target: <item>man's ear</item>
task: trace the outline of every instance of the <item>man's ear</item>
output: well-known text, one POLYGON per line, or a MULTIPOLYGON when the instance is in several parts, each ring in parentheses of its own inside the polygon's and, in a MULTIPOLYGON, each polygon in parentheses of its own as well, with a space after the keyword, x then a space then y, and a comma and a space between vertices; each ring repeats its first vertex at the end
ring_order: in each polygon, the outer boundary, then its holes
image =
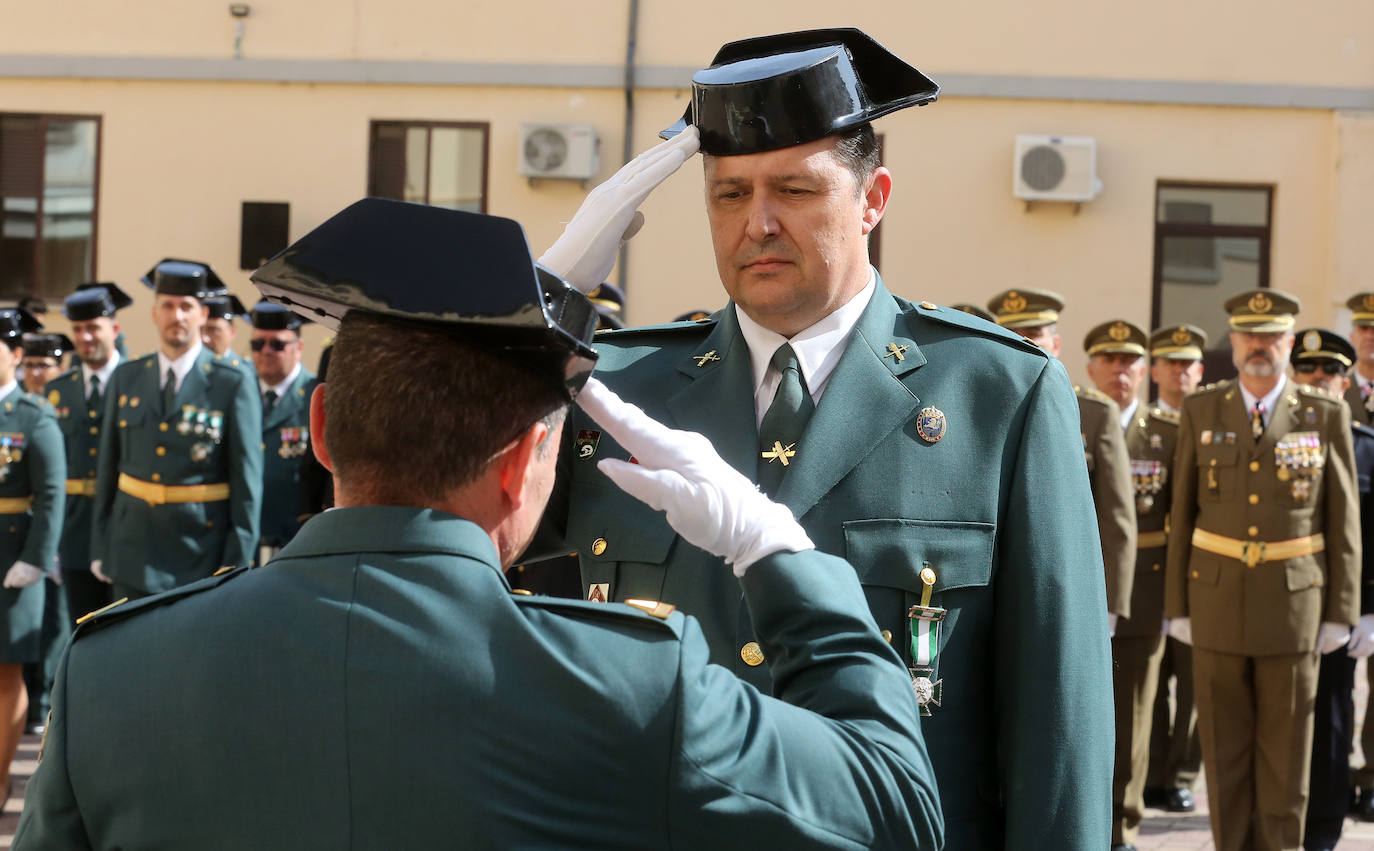
POLYGON ((536 422, 502 452, 494 462, 498 469, 500 485, 510 510, 520 509, 528 495, 528 486, 530 482, 530 475, 540 451, 541 444, 550 437, 550 430, 542 420, 536 422))
POLYGON ((867 235, 876 227, 883 215, 892 190, 892 179, 890 173, 886 168, 878 166, 869 176, 866 182, 863 200, 863 215, 862 234, 867 235))
POLYGON ((325 427, 326 421, 325 404, 326 384, 320 383, 315 387, 310 399, 309 419, 312 438, 310 442, 314 453, 319 463, 332 473, 334 472, 325 438, 325 427))

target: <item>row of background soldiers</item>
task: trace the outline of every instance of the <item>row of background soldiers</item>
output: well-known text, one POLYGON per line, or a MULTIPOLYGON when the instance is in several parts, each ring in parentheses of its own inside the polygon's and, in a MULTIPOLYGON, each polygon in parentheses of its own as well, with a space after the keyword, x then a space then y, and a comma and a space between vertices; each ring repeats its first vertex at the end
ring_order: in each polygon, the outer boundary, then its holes
POLYGON ((39 655, 26 666, 29 731, 41 730, 57 661, 76 618, 108 606, 117 599, 144 596, 195 581, 225 567, 262 563, 292 538, 304 519, 327 504, 318 489, 322 471, 309 449, 309 402, 318 379, 302 365, 301 316, 264 300, 249 313, 206 263, 168 258, 141 279, 153 292, 160 351, 130 361, 116 315, 134 300, 113 283, 85 283, 63 302, 72 337, 28 324, 24 340, 23 386, 48 403, 60 427, 66 451, 65 507, 58 558, 47 576, 39 655), (237 320, 250 323, 252 362, 233 351, 237 320), (61 369, 64 355, 76 355, 66 372, 61 369))

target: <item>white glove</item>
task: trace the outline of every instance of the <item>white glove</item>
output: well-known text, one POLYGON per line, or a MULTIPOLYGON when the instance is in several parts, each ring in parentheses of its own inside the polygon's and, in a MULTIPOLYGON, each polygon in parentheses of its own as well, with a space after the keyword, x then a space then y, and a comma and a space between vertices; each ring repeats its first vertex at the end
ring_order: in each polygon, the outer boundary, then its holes
POLYGON ((579 406, 640 463, 603 459, 597 467, 623 490, 654 508, 665 511, 669 524, 688 542, 731 563, 736 576, 743 576, 748 567, 763 557, 784 550, 796 552, 815 548, 787 507, 769 500, 754 484, 719 457, 707 438, 698 433, 671 429, 648 417, 640 408, 625 402, 593 377, 577 397, 579 406))
POLYGON ((1335 651, 1345 646, 1351 637, 1351 629, 1344 624, 1322 622, 1317 641, 1317 655, 1324 655, 1335 651))
POLYGON ((1109 636, 1114 638, 1119 618, 1118 615, 1114 613, 1108 613, 1108 620, 1109 636))
POLYGON ((35 566, 21 560, 14 563, 7 572, 2 583, 4 588, 17 589, 29 586, 39 581, 43 575, 42 571, 35 566))
POLYGON ((1185 644, 1192 645, 1191 625, 1189 617, 1181 617, 1168 620, 1168 635, 1185 644))
POLYGON ((1161 635, 1165 637, 1169 636, 1170 620, 1168 619, 1163 619, 1161 625, 1161 635))
POLYGON ((90 570, 95 577, 106 584, 113 584, 113 580, 105 575, 101 570, 102 560, 93 560, 91 563, 90 570))
POLYGON ((1366 658, 1374 654, 1374 614, 1367 614, 1361 616, 1357 625, 1352 633, 1347 653, 1351 658, 1358 659, 1366 658))
POLYGON ((590 193, 569 222, 561 236, 537 261, 583 292, 589 292, 604 281, 614 265, 621 244, 634 236, 643 225, 644 218, 638 209, 650 192, 670 176, 699 149, 699 136, 696 126, 688 126, 685 131, 639 155, 590 193))

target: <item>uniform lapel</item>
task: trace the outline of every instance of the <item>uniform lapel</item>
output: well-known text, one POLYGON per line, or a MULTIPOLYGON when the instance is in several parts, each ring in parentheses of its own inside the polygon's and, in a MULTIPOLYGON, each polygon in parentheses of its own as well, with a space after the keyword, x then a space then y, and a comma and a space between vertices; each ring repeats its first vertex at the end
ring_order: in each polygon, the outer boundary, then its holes
MULTIPOLYGON (((191 368, 183 380, 174 398, 174 403, 170 411, 163 411, 164 421, 180 409, 187 399, 204 398, 208 383, 206 375, 213 357, 208 348, 202 346, 201 350, 191 368)), ((157 395, 161 400, 161 391, 157 395)))
POLYGON ((1275 410, 1260 440, 1254 446, 1254 457, 1260 457, 1266 452, 1271 451, 1282 436, 1295 430, 1298 422, 1297 410, 1300 404, 1295 387, 1291 381, 1285 379, 1285 386, 1275 402, 1275 410))
POLYGON ((1370 421, 1370 415, 1364 404, 1357 378, 1352 370, 1350 380, 1350 384, 1345 394, 1346 401, 1351 411, 1352 419, 1355 422, 1368 425, 1370 421))
POLYGON ((755 414, 752 369, 749 351, 740 332, 734 307, 731 303, 722 311, 714 329, 689 357, 679 364, 679 371, 691 379, 690 383, 667 400, 667 407, 677 427, 702 433, 708 437, 721 457, 751 480, 755 479, 757 464, 757 423, 755 414))
POLYGON ((927 362, 907 331, 904 315, 879 278, 870 302, 850 336, 846 348, 799 443, 797 455, 776 496, 800 518, 895 429, 907 422, 916 410, 920 400, 900 378, 927 362))
POLYGON ((298 413, 302 405, 302 399, 298 391, 309 377, 303 368, 282 396, 275 403, 271 411, 264 416, 263 428, 265 432, 280 426, 298 413))

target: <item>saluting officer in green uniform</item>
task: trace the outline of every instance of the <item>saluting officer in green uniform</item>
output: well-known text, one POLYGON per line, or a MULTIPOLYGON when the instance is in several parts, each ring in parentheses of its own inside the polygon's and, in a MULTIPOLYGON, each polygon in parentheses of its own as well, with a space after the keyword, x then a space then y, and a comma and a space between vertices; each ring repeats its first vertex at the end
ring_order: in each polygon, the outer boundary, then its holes
POLYGON ((39 323, 23 308, 0 309, 0 569, 5 570, 0 595, 0 719, 0 797, 9 798, 9 770, 25 727, 28 706, 22 666, 41 661, 41 627, 44 610, 45 583, 39 582, 55 563, 62 524, 65 469, 61 437, 52 409, 42 398, 23 390, 14 376, 23 354, 21 335, 37 330, 39 323))
POLYGON ((203 299, 208 312, 208 318, 202 330, 202 341, 206 347, 210 349, 217 361, 226 362, 231 366, 243 368, 250 376, 254 375, 250 361, 233 350, 232 345, 237 333, 235 320, 250 321, 248 312, 238 298, 226 291, 203 299))
POLYGON ((766 848, 934 849, 942 844, 941 808, 908 680, 870 615, 852 567, 815 549, 798 523, 716 455, 702 436, 664 428, 592 381, 594 311, 586 298, 534 263, 519 226, 510 220, 370 198, 347 209, 254 273, 268 297, 306 307, 339 330, 328 381, 311 397, 316 451, 336 476, 338 508, 312 518, 265 570, 236 571, 101 614, 77 629, 59 681, 53 720, 15 840, 15 849, 316 847, 323 848, 766 848), (580 393, 587 412, 641 463, 610 465, 605 474, 665 513, 687 546, 711 551, 732 565, 776 674, 779 698, 766 697, 714 665, 697 622, 654 600, 612 606, 513 593, 502 574, 530 539, 554 482, 558 439, 570 399, 580 393), (176 712, 148 711, 170 700, 176 712))
MULTIPOLYGON (((1145 806, 1173 812, 1193 812, 1196 807, 1191 788, 1200 771, 1202 758, 1197 731, 1197 716, 1193 688, 1192 647, 1166 634, 1159 668, 1150 730, 1149 765, 1143 797, 1145 806), (1169 682, 1174 681, 1172 711, 1169 682)), ((1132 448, 1132 456, 1161 461, 1165 470, 1172 470, 1177 440, 1177 428, 1182 400, 1198 388, 1203 374, 1203 351, 1209 338, 1205 331, 1193 325, 1183 324, 1156 329, 1150 336, 1150 375, 1159 393, 1148 421, 1150 456, 1137 456, 1128 433, 1128 448, 1132 448), (1159 434, 1160 449, 1156 450, 1154 434, 1159 434)), ((1165 539, 1173 483, 1167 476, 1149 516, 1138 515, 1140 556, 1138 562, 1150 559, 1151 576, 1155 573, 1154 564, 1166 564, 1165 539)), ((1163 579, 1158 580, 1158 599, 1153 602, 1154 609, 1163 616, 1163 579)), ((1141 630, 1155 615, 1141 613, 1141 630)), ((1136 583, 1151 587, 1138 570, 1136 583)))
POLYGON ((106 395, 106 425, 101 436, 91 549, 91 572, 114 585, 116 597, 134 597, 163 591, 210 575, 221 566, 248 566, 257 546, 262 484, 261 412, 256 390, 243 370, 218 362, 202 343, 200 334, 207 312, 199 298, 223 285, 205 263, 168 259, 160 263, 146 275, 156 294, 152 314, 160 336, 160 350, 117 367, 106 395))
MULTIPOLYGON (((1093 526, 1064 520, 1092 514, 1071 386, 1061 365, 1018 337, 962 312, 893 296, 869 262, 866 236, 882 217, 894 177, 878 163, 871 118, 934 99, 938 86, 857 30, 821 30, 729 43, 693 81, 692 107, 670 134, 699 131, 704 158, 705 194, 718 272, 731 301, 708 321, 605 332, 596 337, 606 383, 659 420, 706 435, 726 461, 790 508, 820 550, 847 557, 857 571, 875 618, 900 655, 922 710, 952 848, 1104 848, 1109 840, 1111 749, 1110 666, 1100 548, 1093 526)), ((586 596, 597 600, 654 599, 673 603, 699 619, 715 660, 766 691, 780 684, 766 666, 770 654, 727 566, 681 539, 659 514, 622 495, 597 469, 599 459, 631 456, 588 415, 573 412, 563 476, 531 556, 578 551, 586 596)), ((640 201, 691 153, 678 136, 636 159, 590 197, 543 260, 585 292, 603 280, 640 201)))
POLYGON ((316 376, 304 368, 301 360, 303 344, 299 329, 305 321, 297 314, 279 305, 263 300, 253 308, 251 348, 263 409, 262 440, 264 448, 264 478, 261 544, 270 553, 286 544, 300 526, 301 503, 300 482, 301 457, 310 450, 309 397, 316 383, 316 376))
MULTIPOLYGON (((1105 577, 1109 631, 1114 633, 1119 617, 1129 616, 1136 544, 1136 533, 1129 459, 1123 433, 1122 410, 1113 399, 1095 388, 1074 385, 1078 403, 1082 445, 1095 508, 1105 577)), ((987 305, 999 325, 1014 331, 1058 359, 1062 344, 1056 325, 1065 303, 1058 294, 1042 290, 1021 288, 1005 291, 993 297, 987 305)))
POLYGON ((1322 391, 1294 385, 1285 376, 1298 300, 1277 290, 1259 288, 1227 300, 1234 362, 1241 376, 1200 390, 1183 401, 1175 465, 1167 569, 1165 614, 1171 635, 1192 643, 1199 722, 1213 834, 1218 851, 1302 847, 1319 655, 1344 647, 1359 616, 1360 549, 1358 492, 1355 485, 1349 410, 1344 401, 1322 391))

